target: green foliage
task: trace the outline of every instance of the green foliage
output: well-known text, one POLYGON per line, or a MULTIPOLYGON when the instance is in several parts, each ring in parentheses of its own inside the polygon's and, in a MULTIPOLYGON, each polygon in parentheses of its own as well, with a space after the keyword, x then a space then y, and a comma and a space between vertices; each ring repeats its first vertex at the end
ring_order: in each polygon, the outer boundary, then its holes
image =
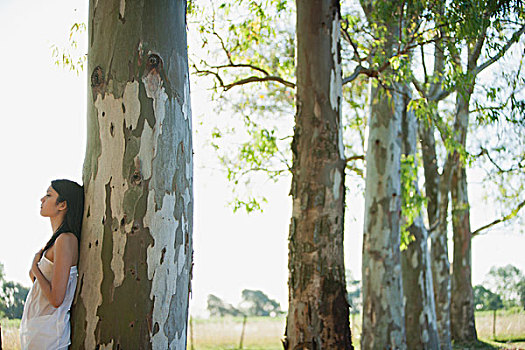
POLYGON ((52 50, 52 56, 57 66, 61 66, 65 69, 75 72, 77 75, 82 72, 87 61, 87 53, 80 52, 79 43, 87 31, 87 27, 85 23, 74 23, 70 29, 70 32, 68 40, 68 45, 65 47, 60 47, 54 44, 51 46, 52 50))
POLYGON ((242 300, 237 307, 227 303, 212 294, 208 295, 207 304, 207 309, 210 313, 210 316, 218 316, 222 317, 227 316, 248 316, 275 317, 284 314, 278 302, 269 298, 266 294, 259 290, 250 290, 246 289, 242 291, 242 300))
POLYGON ((12 319, 19 319, 22 317, 24 304, 28 293, 30 289, 12 281, 6 281, 4 277, 4 267, 0 262, 0 318, 5 317, 12 319))
MULTIPOLYGON (((364 157, 366 149, 366 132, 368 121, 367 109, 368 101, 368 79, 362 75, 353 82, 343 87, 343 112, 342 116, 343 122, 343 137, 345 149, 345 153, 351 161, 347 161, 347 168, 351 172, 347 172, 347 176, 353 176, 357 180, 357 184, 361 184, 364 192, 364 157)), ((353 188, 354 192, 357 189, 353 188)))
MULTIPOLYGON (((395 84, 418 81, 415 76, 425 72, 417 87, 421 97, 409 103, 425 126, 435 126, 441 137, 438 153, 442 164, 447 154, 456 153, 464 164, 473 165, 477 159, 469 145, 463 145, 461 134, 454 124, 455 108, 450 102, 439 103, 456 92, 467 97, 476 89, 477 68, 465 60, 465 53, 473 52, 476 42, 483 43, 480 61, 495 57, 504 51, 510 35, 523 23, 521 5, 518 1, 502 2, 489 0, 464 1, 445 3, 431 1, 394 3, 374 2, 372 8, 362 8, 342 2, 342 64, 344 72, 352 72, 359 66, 366 73, 344 86, 344 102, 343 111, 345 148, 352 161, 347 162, 348 173, 363 177, 365 145, 367 79, 371 76, 375 82, 389 89, 395 84), (444 66, 428 75, 426 64, 430 45, 443 52, 444 66), (392 51, 385 50, 387 34, 394 30, 397 37, 392 51), (414 56, 420 46, 422 58, 415 61, 414 56), (442 93, 430 96, 432 89, 442 93)), ((234 189, 235 197, 231 204, 235 210, 243 208, 247 211, 261 210, 265 199, 251 182, 255 174, 260 174, 274 181, 287 176, 290 162, 289 138, 292 133, 292 119, 294 104, 294 4, 290 1, 252 1, 232 0, 201 6, 194 17, 203 48, 193 55, 194 74, 214 78, 213 96, 218 111, 226 112, 239 120, 251 120, 227 130, 219 127, 212 134, 212 145, 218 154, 234 189), (241 134, 241 142, 230 148, 223 140, 230 140, 241 134), (290 85, 277 80, 262 80, 269 77, 280 78, 290 85), (239 190, 243 186, 247 191, 239 190)), ((513 93, 502 99, 505 89, 486 86, 486 99, 476 101, 477 118, 492 122, 506 117, 509 110, 515 111, 511 120, 518 122, 525 104, 519 94, 513 93)), ((405 195, 415 203, 408 214, 409 221, 414 209, 421 205, 421 200, 410 195, 410 189, 405 186, 405 195)), ((517 194, 524 182, 514 173, 515 179, 507 183, 516 184, 509 193, 517 194)), ((514 81, 518 82, 521 75, 517 74, 514 81)), ((514 84, 517 92, 520 84, 514 84)), ((411 172, 404 172, 410 178, 411 172)))
POLYGON ((487 276, 487 284, 493 288, 501 297, 506 308, 519 305, 521 304, 524 297, 523 294, 524 290, 523 285, 525 278, 521 270, 511 264, 501 267, 492 267, 487 276))
POLYGON ((243 209, 247 212, 262 211, 266 199, 256 184, 269 179, 274 182, 289 175, 290 149, 290 137, 292 133, 295 65, 294 58, 294 2, 281 0, 253 1, 233 1, 211 2, 200 6, 198 15, 190 17, 190 31, 200 38, 202 46, 193 50, 191 57, 193 74, 213 83, 212 96, 215 108, 222 118, 215 120, 209 118, 205 123, 216 123, 216 127, 212 128, 211 143, 232 186, 233 200, 229 201, 234 211, 243 209))
MULTIPOLYGON (((262 210, 265 197, 257 192, 257 186, 253 186, 253 179, 265 177, 273 182, 288 177, 291 161, 290 142, 293 131, 295 64, 294 58, 295 42, 295 7, 292 1, 225 1, 201 8, 195 28, 203 47, 192 56, 193 73, 201 77, 213 78, 213 98, 217 111, 232 118, 231 128, 220 126, 212 129, 211 142, 232 185, 235 199, 230 203, 235 210, 244 209, 248 212, 262 210), (276 80, 262 81, 263 77, 276 80)), ((363 177, 366 119, 367 78, 362 77, 353 84, 345 86, 344 135, 346 151, 355 158, 347 163, 347 168, 359 178, 363 177)), ((358 26, 359 17, 346 17, 355 20, 352 25, 358 26)), ((350 60, 344 58, 343 65, 350 60)))
POLYGON ((518 293, 520 297, 520 303, 523 310, 525 310, 525 279, 523 279, 519 282, 518 287, 518 293))
MULTIPOLYGON (((499 211, 499 216, 505 216, 507 222, 523 221, 524 216, 519 214, 519 204, 525 202, 525 122, 523 104, 525 81, 523 74, 524 60, 522 56, 517 60, 511 56, 509 60, 504 58, 498 66, 498 72, 493 74, 493 79, 489 80, 485 86, 479 88, 475 93, 474 108, 473 112, 476 117, 476 122, 483 127, 484 132, 473 133, 472 142, 473 153, 477 153, 473 164, 485 170, 485 179, 483 183, 486 199, 490 198, 490 202, 496 204, 499 211)), ((515 55, 522 53, 516 50, 515 55)), ((515 225, 523 228, 525 225, 515 225)))
POLYGON ((501 298, 499 295, 492 292, 481 285, 476 285, 473 289, 475 309, 481 311, 493 310, 497 310, 503 308, 503 303, 501 298))
POLYGON ((401 249, 405 249, 415 238, 408 230, 416 218, 421 215, 422 210, 427 202, 427 198, 421 195, 416 185, 417 183, 417 170, 414 155, 401 155, 401 179, 402 209, 402 213, 403 221, 401 229, 401 249))
POLYGON ((345 276, 346 278, 346 283, 347 299, 350 309, 350 314, 359 314, 362 309, 362 294, 361 281, 353 278, 350 270, 346 270, 345 276))
POLYGON ((269 298, 266 294, 259 290, 250 290, 246 289, 242 291, 242 300, 239 306, 239 309, 242 310, 244 315, 251 316, 269 316, 273 317, 278 316, 285 313, 280 309, 280 304, 276 301, 269 298))
POLYGON ((0 312, 10 319, 17 319, 22 317, 24 305, 29 289, 19 284, 12 281, 4 281, 2 285, 2 289, 0 292, 0 312))
POLYGON ((255 198, 256 197, 249 197, 245 200, 238 196, 234 200, 229 203, 233 207, 233 212, 237 212, 238 210, 243 209, 248 213, 255 211, 262 212, 261 203, 268 203, 267 199, 263 196, 255 198))
POLYGON ((222 317, 227 316, 238 316, 242 315, 240 311, 236 308, 230 304, 226 303, 219 298, 211 294, 207 297, 207 309, 211 316, 218 316, 222 317))

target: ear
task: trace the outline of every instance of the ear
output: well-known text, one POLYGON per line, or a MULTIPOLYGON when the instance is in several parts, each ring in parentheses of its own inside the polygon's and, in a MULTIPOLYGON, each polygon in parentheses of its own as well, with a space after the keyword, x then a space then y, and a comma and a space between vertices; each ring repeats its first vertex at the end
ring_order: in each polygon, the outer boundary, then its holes
POLYGON ((58 203, 58 210, 66 210, 67 208, 67 202, 65 201, 61 201, 63 202, 58 203))

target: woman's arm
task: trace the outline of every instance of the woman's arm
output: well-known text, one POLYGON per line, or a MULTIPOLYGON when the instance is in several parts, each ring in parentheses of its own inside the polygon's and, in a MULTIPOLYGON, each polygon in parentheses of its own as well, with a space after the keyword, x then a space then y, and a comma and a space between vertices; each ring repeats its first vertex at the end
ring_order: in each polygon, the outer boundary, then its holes
POLYGON ((36 262, 34 261, 31 271, 38 281, 42 291, 45 296, 53 307, 59 307, 63 302, 69 278, 70 268, 75 265, 77 253, 78 245, 76 237, 71 233, 64 233, 58 237, 54 245, 54 269, 51 281, 47 280, 40 270, 36 262))

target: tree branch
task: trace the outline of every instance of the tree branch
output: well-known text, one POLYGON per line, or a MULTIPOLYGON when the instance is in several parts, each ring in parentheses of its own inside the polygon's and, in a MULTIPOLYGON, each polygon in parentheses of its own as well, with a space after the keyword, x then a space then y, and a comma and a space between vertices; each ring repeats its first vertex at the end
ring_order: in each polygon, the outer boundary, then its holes
POLYGON ((445 90, 441 89, 441 91, 437 94, 433 100, 436 101, 440 101, 446 98, 451 94, 452 94, 453 90, 454 89, 449 89, 445 90))
POLYGON ((506 169, 501 168, 492 158, 489 153, 488 150, 482 147, 481 148, 481 152, 477 155, 476 156, 478 157, 484 155, 485 155, 492 164, 498 169, 499 173, 507 173, 511 172, 516 171, 522 168, 521 164, 518 163, 518 167, 517 168, 513 167, 506 169))
POLYGON ((219 74, 216 72, 215 72, 208 70, 199 70, 195 64, 193 66, 195 70, 196 73, 200 75, 214 75, 217 80, 222 88, 225 86, 223 81, 219 74))
POLYGON ((217 71, 208 70, 204 70, 198 69, 195 63, 193 66, 197 74, 206 75, 213 75, 218 81, 220 86, 226 91, 234 87, 254 82, 259 82, 272 81, 280 83, 287 87, 291 88, 295 88, 295 84, 284 79, 278 76, 274 76, 270 75, 267 71, 259 67, 249 64, 238 64, 230 63, 230 64, 214 66, 209 66, 209 68, 217 70, 217 71), (266 75, 263 77, 253 76, 235 81, 229 84, 225 84, 218 71, 219 70, 229 68, 249 68, 261 72, 266 75))
POLYGON ((272 81, 280 83, 287 87, 294 88, 295 88, 295 84, 291 82, 285 80, 280 77, 276 76, 267 76, 263 77, 251 76, 252 77, 245 78, 223 86, 225 91, 226 91, 236 86, 244 85, 249 83, 258 82, 263 82, 272 81))
POLYGON ((351 82, 355 80, 360 74, 364 74, 368 76, 369 77, 376 77, 378 73, 373 70, 366 68, 365 69, 362 65, 358 65, 350 76, 343 78, 342 83, 343 87, 346 84, 351 82))
POLYGON ((511 211, 508 215, 502 217, 502 218, 495 220, 488 224, 483 226, 472 232, 472 237, 474 237, 478 235, 483 231, 495 225, 509 220, 515 217, 518 213, 525 205, 525 200, 520 203, 519 203, 517 207, 511 211))
POLYGON ((426 63, 424 51, 424 47, 422 46, 420 46, 420 48, 421 58, 424 75, 424 83, 426 84, 428 81, 428 75, 426 65, 426 63))
MULTIPOLYGON (((484 24, 481 34, 477 38, 476 43, 472 49, 469 44, 468 51, 467 72, 473 72, 473 74, 475 70, 475 66, 481 54, 482 48, 485 42, 487 30, 488 30, 488 23, 484 24)), ((473 75, 474 77, 477 75, 473 75)))
POLYGON ((354 54, 360 64, 362 63, 362 59, 359 54, 357 45, 355 43, 348 32, 348 20, 345 20, 346 26, 346 28, 342 28, 343 37, 349 42, 352 47, 354 51, 354 54))
POLYGON ((230 63, 230 64, 214 66, 208 66, 211 68, 216 69, 235 68, 249 68, 260 72, 266 75, 266 76, 270 76, 270 74, 264 69, 257 66, 255 66, 251 64, 240 64, 230 63))
MULTIPOLYGON (((359 64, 351 75, 347 77, 343 78, 342 83, 344 85, 353 81, 361 74, 364 74, 371 78, 377 78, 381 72, 388 68, 391 64, 390 60, 385 61, 379 68, 375 69, 366 68, 359 64)), ((414 41, 412 40, 400 51, 393 57, 400 56, 408 53, 412 49, 418 46, 422 46, 435 41, 435 38, 427 41, 414 44, 409 44, 414 41)))
POLYGON ((421 97, 426 99, 428 98, 425 90, 421 85, 419 81, 414 77, 412 77, 411 81, 415 88, 419 93, 421 96, 421 97))
POLYGON ((354 155, 356 156, 351 156, 346 158, 346 163, 351 162, 349 161, 361 160, 365 160, 365 156, 363 155, 354 155))
POLYGON ((517 42, 519 38, 525 31, 525 23, 520 29, 515 32, 506 44, 497 54, 478 66, 474 69, 474 74, 476 75, 491 65, 502 57, 510 48, 513 44, 517 42))

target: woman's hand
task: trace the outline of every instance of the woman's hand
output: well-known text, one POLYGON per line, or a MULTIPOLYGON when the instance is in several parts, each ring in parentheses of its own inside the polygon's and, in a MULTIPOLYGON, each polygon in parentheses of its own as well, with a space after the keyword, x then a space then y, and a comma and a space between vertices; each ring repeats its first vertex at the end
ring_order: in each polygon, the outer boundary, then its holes
POLYGON ((50 281, 45 277, 37 264, 41 259, 43 251, 39 251, 34 258, 31 271, 38 282, 42 292, 52 306, 58 308, 64 300, 69 279, 71 267, 76 265, 78 257, 78 241, 76 237, 73 233, 62 233, 56 240, 53 247, 54 251, 53 272, 50 281))
POLYGON ((40 249, 35 255, 31 266, 30 273, 31 280, 34 281, 35 277, 35 269, 38 269, 38 264, 42 257, 43 251, 43 249, 40 249))

